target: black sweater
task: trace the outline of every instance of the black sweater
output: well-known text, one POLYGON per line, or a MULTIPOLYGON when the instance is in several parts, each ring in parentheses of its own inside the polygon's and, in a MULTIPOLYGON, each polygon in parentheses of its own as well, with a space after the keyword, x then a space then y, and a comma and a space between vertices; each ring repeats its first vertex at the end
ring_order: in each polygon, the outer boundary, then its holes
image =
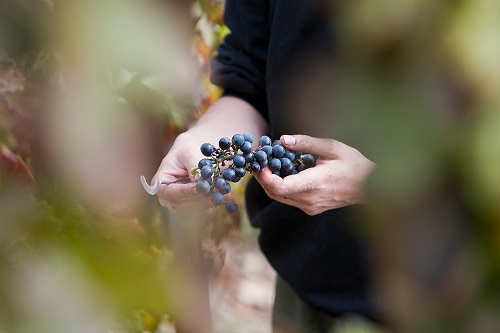
MULTIPOLYGON (((321 60, 335 56, 335 32, 326 8, 317 0, 226 0, 225 20, 231 31, 219 49, 212 63, 212 81, 223 88, 225 95, 239 97, 251 104, 268 120, 272 138, 276 139, 282 134, 307 134, 324 137, 326 126, 320 126, 331 119, 332 112, 318 104, 306 112, 301 107, 305 104, 300 99, 299 84, 311 79, 308 75, 317 71, 313 65, 321 60)), ((350 207, 333 210, 314 216, 309 216, 300 210, 269 199, 258 183, 254 181, 248 185, 246 196, 247 206, 252 223, 261 228, 259 242, 262 250, 273 267, 296 291, 299 296, 307 302, 333 315, 355 313, 376 318, 376 303, 370 295, 369 288, 368 249, 357 237, 353 227, 357 222, 352 211, 360 207, 350 207)), ((319 92, 309 100, 320 100, 325 98, 319 92)), ((320 71, 328 72, 328 68, 322 67, 320 71)))

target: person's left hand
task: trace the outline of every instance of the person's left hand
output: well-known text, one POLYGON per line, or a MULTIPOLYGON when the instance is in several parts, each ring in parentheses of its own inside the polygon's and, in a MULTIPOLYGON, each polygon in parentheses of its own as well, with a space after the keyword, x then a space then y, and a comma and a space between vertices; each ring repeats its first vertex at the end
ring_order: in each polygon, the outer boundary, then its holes
POLYGON ((269 168, 264 168, 259 172, 253 174, 263 187, 270 198, 283 203, 297 207, 309 215, 315 215, 328 210, 365 202, 364 184, 366 179, 374 168, 375 164, 364 156, 356 149, 333 139, 316 138, 304 135, 285 135, 281 137, 282 145, 291 150, 315 155, 319 158, 315 167, 307 169, 295 175, 291 175, 283 178, 273 174, 269 168))

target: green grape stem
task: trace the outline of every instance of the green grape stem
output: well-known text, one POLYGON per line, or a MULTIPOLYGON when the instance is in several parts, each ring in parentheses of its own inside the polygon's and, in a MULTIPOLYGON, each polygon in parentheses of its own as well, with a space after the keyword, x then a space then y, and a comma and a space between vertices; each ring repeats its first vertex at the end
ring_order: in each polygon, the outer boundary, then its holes
MULTIPOLYGON (((234 157, 234 155, 230 154, 232 155, 228 155, 220 157, 216 157, 212 158, 212 164, 215 164, 216 170, 218 173, 220 170, 219 164, 225 161, 232 160, 234 157)), ((197 175, 198 172, 200 168, 197 166, 190 168, 190 174, 197 175)))

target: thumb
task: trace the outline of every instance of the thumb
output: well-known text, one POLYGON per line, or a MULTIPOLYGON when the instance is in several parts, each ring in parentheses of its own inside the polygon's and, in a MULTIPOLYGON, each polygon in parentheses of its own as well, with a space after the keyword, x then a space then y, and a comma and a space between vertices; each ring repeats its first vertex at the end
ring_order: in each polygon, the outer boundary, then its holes
POLYGON ((317 138, 305 135, 282 135, 280 140, 285 147, 289 149, 294 151, 308 153, 319 156, 324 159, 337 159, 341 157, 347 146, 339 141, 333 139, 325 138, 317 138))

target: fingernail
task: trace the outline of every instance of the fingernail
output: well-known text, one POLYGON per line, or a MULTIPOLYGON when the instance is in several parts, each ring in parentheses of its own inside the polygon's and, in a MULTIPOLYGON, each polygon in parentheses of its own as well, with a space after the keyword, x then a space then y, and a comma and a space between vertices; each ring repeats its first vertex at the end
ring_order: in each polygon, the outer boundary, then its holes
POLYGON ((285 144, 290 145, 288 146, 292 146, 295 145, 296 141, 295 137, 288 135, 283 135, 282 138, 285 144))

